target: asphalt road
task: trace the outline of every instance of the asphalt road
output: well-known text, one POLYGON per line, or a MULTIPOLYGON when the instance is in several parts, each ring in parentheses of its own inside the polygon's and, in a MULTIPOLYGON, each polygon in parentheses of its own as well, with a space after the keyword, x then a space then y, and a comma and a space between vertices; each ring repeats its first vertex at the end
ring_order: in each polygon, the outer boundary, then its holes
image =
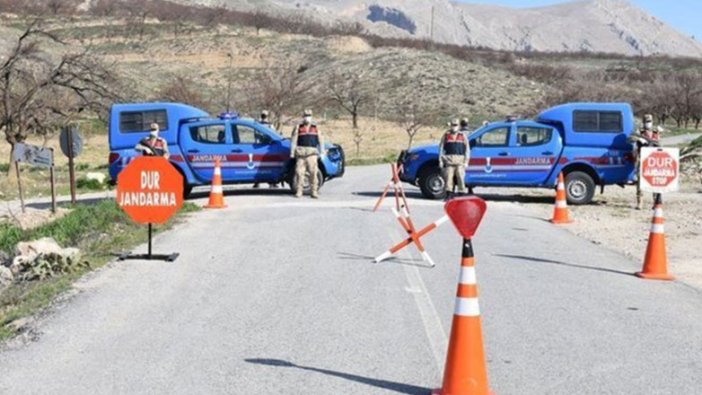
MULTIPOLYGON (((459 236, 448 222, 424 239, 438 267, 428 268, 410 247, 393 260, 375 264, 370 261, 404 236, 387 205, 379 213, 370 212, 376 197, 389 176, 389 168, 383 167, 350 168, 345 178, 325 184, 320 201, 297 199, 278 191, 238 191, 227 195, 228 210, 198 212, 176 229, 155 238, 156 252, 182 254, 175 263, 133 261, 114 264, 78 282, 79 293, 36 324, 37 340, 8 348, 0 354, 0 394, 94 394, 98 393, 165 394, 425 394, 440 384, 453 308, 461 248, 459 236)), ((644 281, 631 275, 641 264, 582 239, 535 216, 526 205, 493 201, 474 241, 484 337, 490 383, 496 394, 697 394, 702 388, 702 291, 682 284, 644 281)), ((441 203, 411 199, 413 220, 422 226, 443 215, 441 203)))

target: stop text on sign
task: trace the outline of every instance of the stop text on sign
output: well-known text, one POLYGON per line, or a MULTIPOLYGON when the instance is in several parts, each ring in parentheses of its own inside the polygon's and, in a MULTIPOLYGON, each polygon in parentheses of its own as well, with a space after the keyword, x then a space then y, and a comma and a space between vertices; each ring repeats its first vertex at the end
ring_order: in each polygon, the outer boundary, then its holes
POLYGON ((118 195, 118 204, 122 207, 133 205, 134 206, 177 206, 176 192, 162 192, 159 185, 160 173, 155 171, 141 171, 140 182, 141 191, 123 192, 118 195))
POLYGON ((117 190, 117 203, 136 223, 165 223, 182 205, 183 179, 179 172, 163 157, 137 157, 118 175, 117 190))
POLYGON ((679 149, 669 148, 645 147, 641 149, 641 163, 639 176, 642 190, 657 193, 673 192, 679 190, 679 149))

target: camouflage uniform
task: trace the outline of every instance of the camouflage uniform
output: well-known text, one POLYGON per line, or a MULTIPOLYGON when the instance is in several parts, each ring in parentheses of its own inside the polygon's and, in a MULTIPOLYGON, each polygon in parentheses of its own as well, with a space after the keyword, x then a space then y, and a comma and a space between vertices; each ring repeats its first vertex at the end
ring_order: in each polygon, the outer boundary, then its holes
POLYGON ((295 197, 301 197, 303 193, 303 183, 305 178, 309 173, 311 188, 311 198, 318 198, 318 180, 317 176, 319 155, 324 153, 324 144, 323 137, 316 124, 311 121, 312 112, 309 110, 304 111, 304 121, 294 128, 291 138, 291 158, 296 158, 295 171, 296 178, 295 193, 295 197))
MULTIPOLYGON (((275 128, 272 124, 268 119, 270 113, 266 110, 262 110, 258 123, 272 130, 277 132, 275 128)), ((278 188, 278 183, 269 183, 269 187, 272 188, 278 188)), ((254 183, 253 188, 259 188, 261 183, 258 182, 254 183)))
POLYGON ((150 125, 150 136, 141 139, 135 147, 135 150, 145 156, 161 156, 167 159, 169 158, 169 152, 168 145, 165 139, 158 137, 159 127, 156 123, 150 125))
POLYGON ((466 136, 458 130, 458 120, 451 121, 451 130, 447 131, 442 138, 439 146, 440 158, 440 166, 443 170, 443 176, 446 182, 446 186, 447 198, 453 193, 454 185, 454 179, 457 185, 458 193, 463 194, 466 192, 465 179, 465 171, 469 156, 468 146, 466 136))
POLYGON ((643 206, 643 192, 641 189, 641 181, 639 176, 641 161, 641 148, 651 146, 659 146, 659 130, 653 128, 653 118, 651 114, 645 114, 643 120, 645 125, 638 132, 631 135, 629 139, 630 143, 634 144, 634 149, 633 153, 635 157, 636 169, 636 209, 641 210, 643 206))
MULTIPOLYGON (((467 141, 467 148, 466 167, 468 168, 470 165, 469 160, 470 162, 470 145, 468 139, 472 132, 469 126, 469 121, 466 117, 460 120, 460 131, 465 137, 467 141)), ((473 189, 471 186, 467 186, 469 194, 473 195, 473 189)))

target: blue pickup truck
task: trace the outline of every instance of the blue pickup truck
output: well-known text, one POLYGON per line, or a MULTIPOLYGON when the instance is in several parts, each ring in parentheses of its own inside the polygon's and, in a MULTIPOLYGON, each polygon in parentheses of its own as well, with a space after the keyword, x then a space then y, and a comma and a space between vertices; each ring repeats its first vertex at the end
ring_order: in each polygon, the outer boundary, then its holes
MULTIPOLYGON (((294 161, 290 159, 290 142, 269 128, 250 119, 239 118, 236 114, 226 113, 217 118, 212 118, 204 111, 187 105, 175 103, 145 103, 141 104, 116 104, 111 107, 109 123, 109 172, 112 183, 116 182, 117 176, 133 158, 139 155, 134 148, 140 140, 148 135, 151 122, 159 124, 161 137, 167 141, 170 153, 170 161, 184 177, 184 193, 186 198, 195 186, 210 184, 214 170, 214 160, 220 159, 223 184, 239 184, 267 182, 275 183, 286 182, 292 186, 294 181, 294 161)), ((320 186, 327 180, 343 176, 345 169, 344 149, 337 145, 327 145, 327 155, 320 158, 318 178, 320 186)), ((305 181, 305 189, 309 189, 309 182, 305 181)))
MULTIPOLYGON (((626 140, 635 128, 633 113, 630 105, 625 103, 572 103, 558 106, 544 111, 533 120, 509 119, 503 122, 490 123, 470 134, 471 158, 466 173, 466 184, 472 186, 499 186, 551 188, 555 186, 558 174, 564 171, 568 203, 573 204, 589 204, 593 199, 597 186, 616 185, 624 186, 633 182, 635 178, 635 164, 632 145, 626 140)), ((401 153, 398 163, 402 165, 401 180, 419 186, 424 197, 436 199, 443 197, 445 184, 438 166, 438 144, 413 148, 401 153)))

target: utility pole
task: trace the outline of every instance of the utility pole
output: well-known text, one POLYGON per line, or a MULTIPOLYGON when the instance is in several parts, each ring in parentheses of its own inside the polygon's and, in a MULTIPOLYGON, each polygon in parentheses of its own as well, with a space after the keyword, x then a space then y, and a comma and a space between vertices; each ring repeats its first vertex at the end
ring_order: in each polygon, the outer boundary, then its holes
POLYGON ((434 22, 435 10, 435 6, 432 6, 431 11, 431 15, 430 34, 430 40, 433 44, 434 40, 434 22))

